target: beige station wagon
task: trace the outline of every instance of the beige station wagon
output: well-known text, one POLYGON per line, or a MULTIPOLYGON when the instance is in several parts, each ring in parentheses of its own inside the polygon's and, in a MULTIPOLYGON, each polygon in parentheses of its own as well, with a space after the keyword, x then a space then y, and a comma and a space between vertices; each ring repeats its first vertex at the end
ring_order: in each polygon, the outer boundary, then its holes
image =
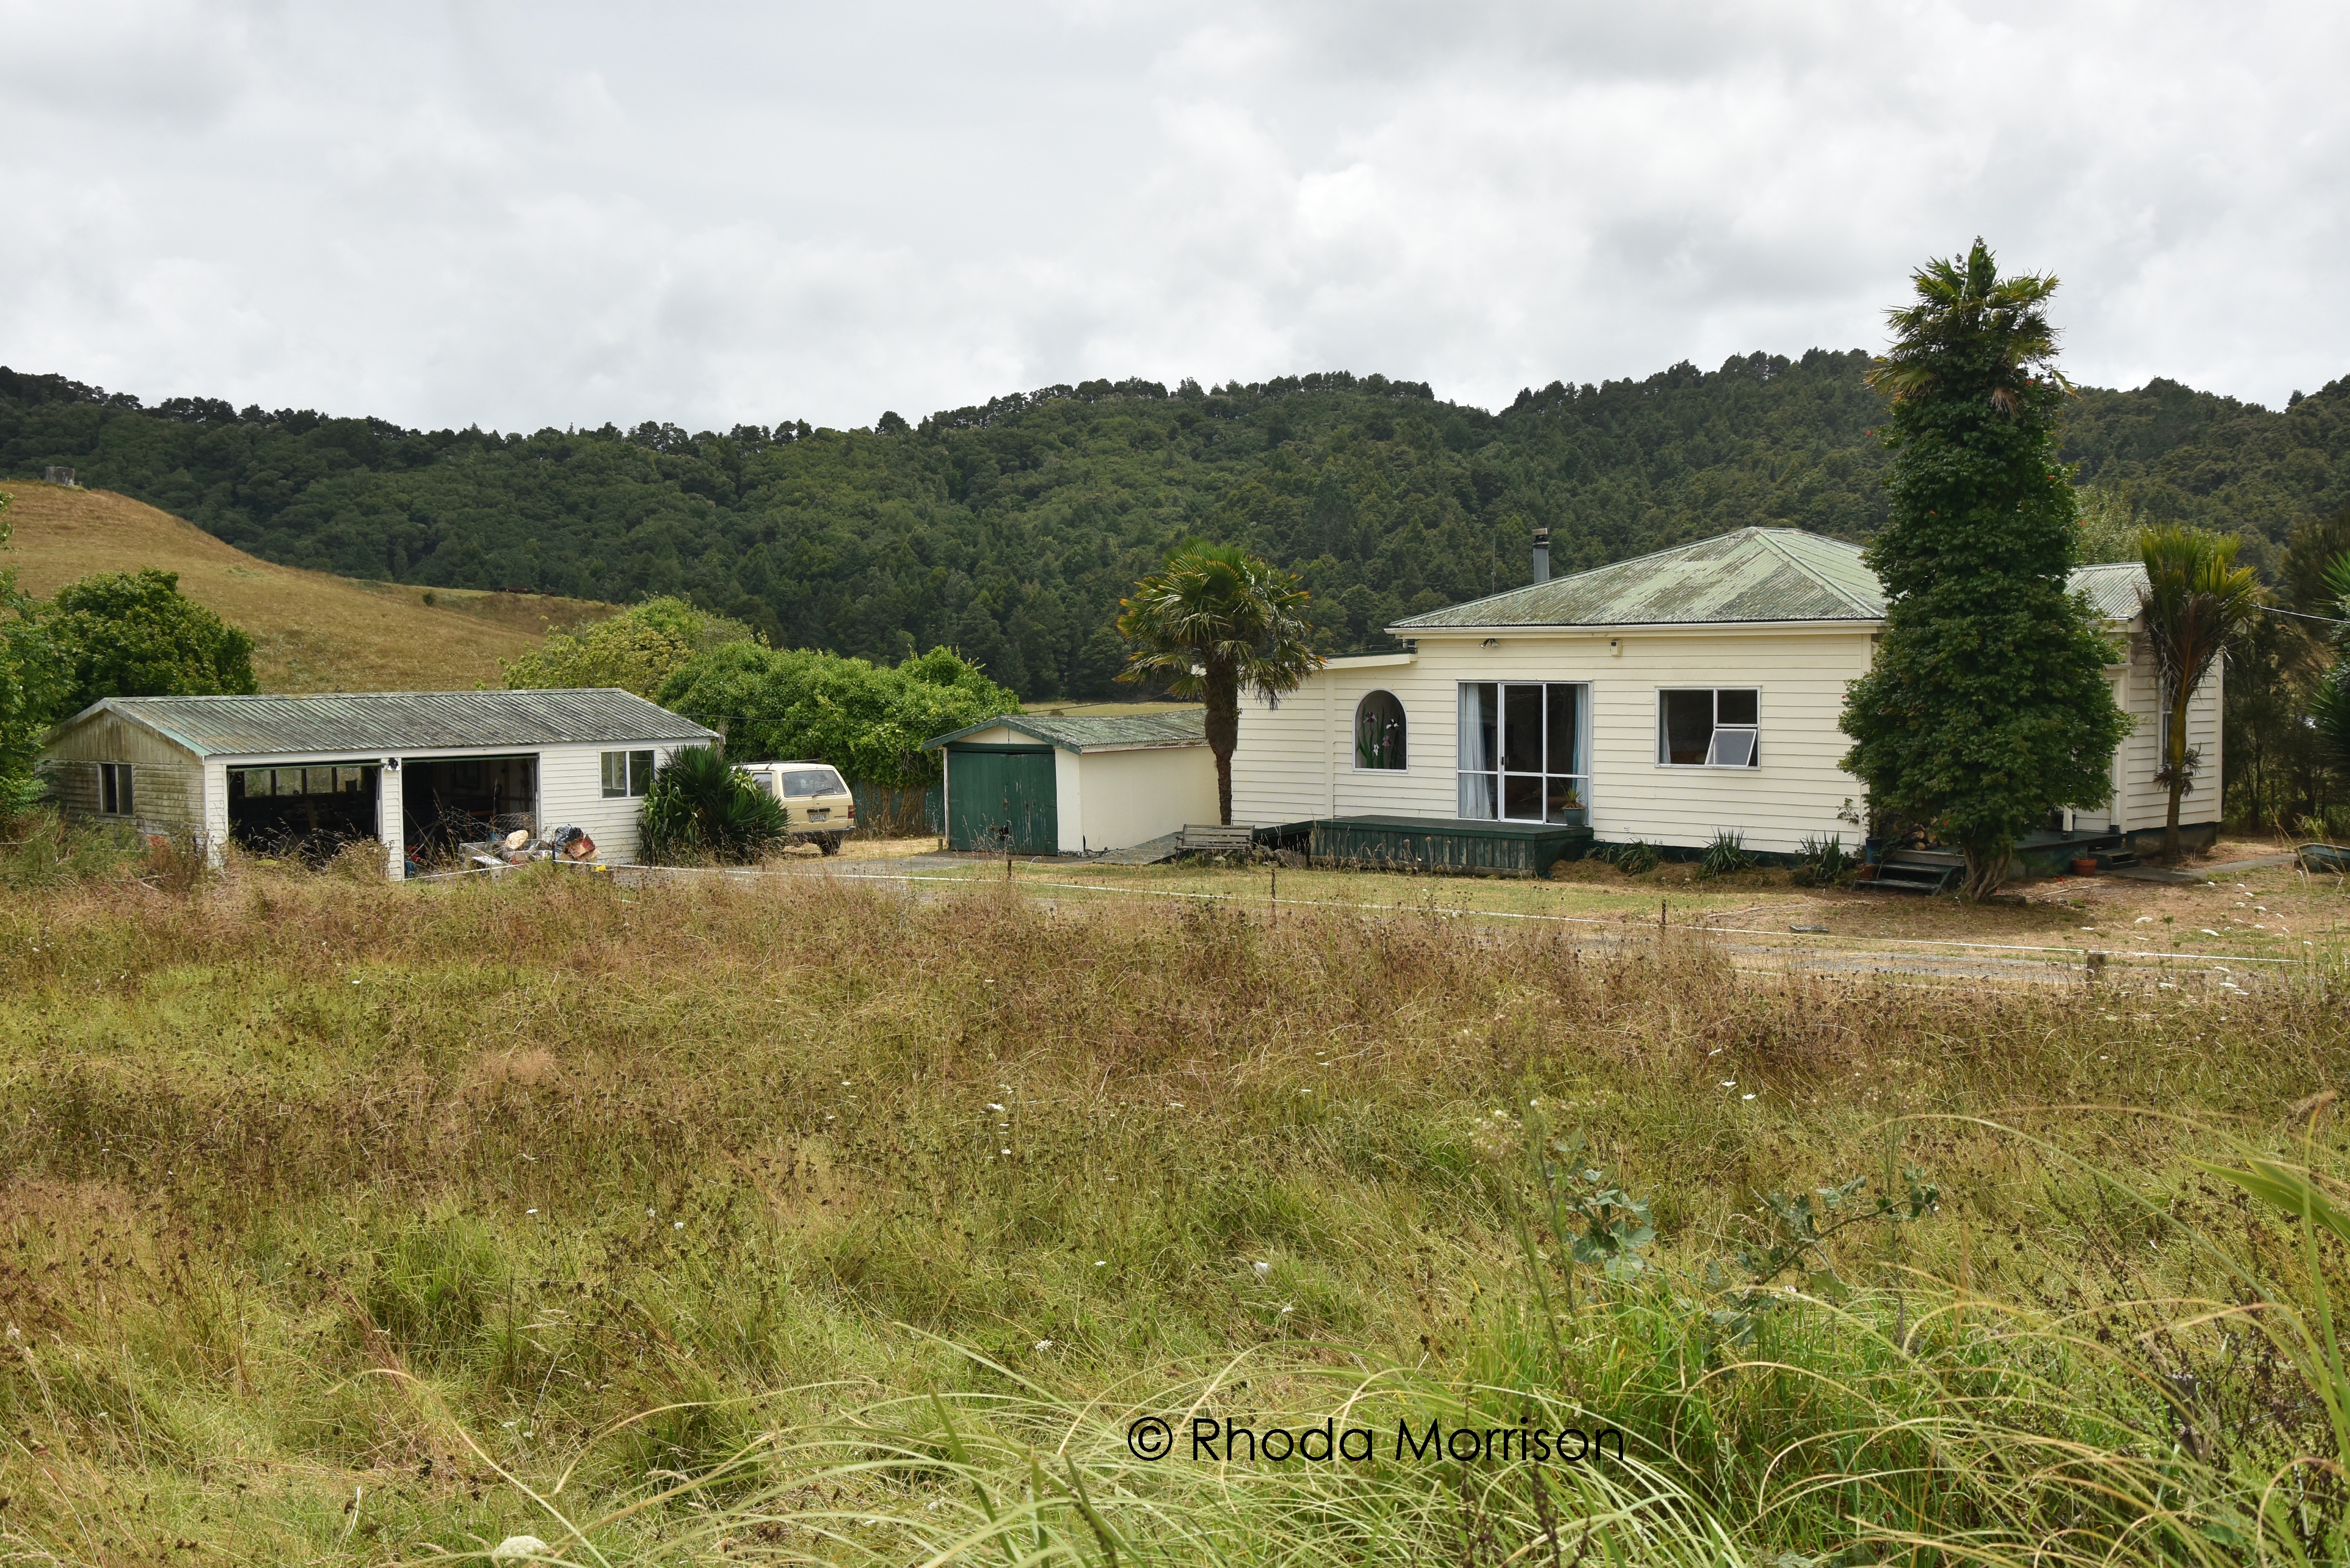
POLYGON ((850 789, 835 767, 820 762, 770 762, 743 764, 745 772, 783 805, 793 843, 815 843, 827 857, 837 853, 843 839, 856 828, 856 808, 850 789))

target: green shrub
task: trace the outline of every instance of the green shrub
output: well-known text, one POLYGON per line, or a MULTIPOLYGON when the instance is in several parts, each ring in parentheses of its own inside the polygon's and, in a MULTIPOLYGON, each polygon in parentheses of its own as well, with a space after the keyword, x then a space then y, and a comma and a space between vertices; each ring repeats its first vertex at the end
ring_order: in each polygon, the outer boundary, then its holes
POLYGON ((1825 886, 1835 884, 1848 872, 1853 864, 1852 857, 1842 844, 1840 835, 1805 836, 1800 842, 1793 871, 1793 880, 1796 886, 1825 886))
POLYGON ((1637 839, 1629 845, 1596 846, 1593 856, 1628 876, 1638 876, 1653 869, 1662 862, 1661 853, 1644 840, 1637 839))
POLYGON ((706 858, 736 862, 753 860, 788 839, 787 824, 782 805, 741 769, 729 765, 713 747, 691 747, 681 750, 660 768, 645 800, 640 817, 640 849, 647 860, 658 863, 706 858))
POLYGON ((1744 848, 1742 832, 1723 830, 1718 832, 1702 852, 1698 862, 1698 874, 1700 879, 1718 877, 1752 868, 1757 864, 1754 856, 1744 848))

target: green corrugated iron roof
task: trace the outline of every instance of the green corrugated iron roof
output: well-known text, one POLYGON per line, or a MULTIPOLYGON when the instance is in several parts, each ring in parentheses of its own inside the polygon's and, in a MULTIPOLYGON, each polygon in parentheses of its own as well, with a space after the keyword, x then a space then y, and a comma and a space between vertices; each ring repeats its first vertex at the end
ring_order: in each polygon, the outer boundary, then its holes
POLYGON ((2090 566, 2075 569, 2069 581, 2073 589, 2086 594, 2100 613, 2113 621, 2129 621, 2142 612, 2140 594, 2150 582, 2142 563, 2127 562, 2090 566))
POLYGON ((925 742, 924 750, 937 749, 988 730, 1003 727, 1075 753, 1096 750, 1205 744, 1203 707, 1139 715, 1058 717, 1019 714, 1003 715, 925 742))
POLYGON ((1746 529, 1410 618, 1392 628, 1395 632, 1523 626, 1634 626, 1880 619, 1886 604, 1880 588, 1856 545, 1793 529, 1746 529))
MULTIPOLYGON (((1523 627, 1624 627, 1846 621, 1865 624, 1881 621, 1886 610, 1885 592, 1856 544, 1794 529, 1752 527, 1404 619, 1389 628, 1395 633, 1523 627)), ((2142 567, 2126 564, 2079 568, 2071 580, 2110 618, 2125 622, 2138 614, 2137 587, 2145 581, 2142 567)))
POLYGON ((58 726, 59 732, 101 711, 113 711, 201 755, 252 756, 420 751, 601 742, 710 742, 716 733, 618 688, 514 691, 370 692, 333 694, 111 698, 96 704, 58 726))

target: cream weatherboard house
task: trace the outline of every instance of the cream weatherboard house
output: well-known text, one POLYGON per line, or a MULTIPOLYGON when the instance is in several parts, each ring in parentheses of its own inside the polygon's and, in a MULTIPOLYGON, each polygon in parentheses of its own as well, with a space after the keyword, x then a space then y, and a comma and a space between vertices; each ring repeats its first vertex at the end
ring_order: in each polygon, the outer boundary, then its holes
MULTIPOLYGON (((1336 659, 1275 706, 1244 704, 1233 769, 1233 818, 1295 840, 1317 823, 1316 846, 1370 842, 1362 831, 1418 833, 1408 858, 1430 852, 1431 833, 1558 838, 1532 870, 1583 840, 1693 849, 1732 831, 1753 851, 1792 853, 1806 836, 1837 836, 1856 849, 1861 784, 1838 765, 1850 742, 1837 727, 1848 684, 1866 671, 1886 610, 1882 588, 1853 544, 1791 529, 1751 528, 1415 617, 1389 628, 1406 651, 1336 659)), ((2104 615, 2123 659, 2108 669, 2120 706, 2137 722, 2114 762, 2116 792, 2111 804, 2064 814, 2040 839, 2051 852, 2098 846, 2117 853, 2164 822, 2168 796, 2157 782, 2160 687, 2138 612, 2139 566, 2085 566, 2073 580, 2104 615)), ((2216 670, 2190 701, 2189 743, 2200 749, 2202 786, 2188 796, 2183 817, 2207 836, 2218 814, 2220 679, 2216 670)))

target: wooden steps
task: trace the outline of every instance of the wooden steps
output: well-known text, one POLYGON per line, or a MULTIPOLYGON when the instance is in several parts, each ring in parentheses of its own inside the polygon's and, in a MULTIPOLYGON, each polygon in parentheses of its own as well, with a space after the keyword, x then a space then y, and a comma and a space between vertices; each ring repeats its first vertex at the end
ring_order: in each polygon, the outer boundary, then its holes
POLYGON ((1964 857, 1953 852, 1929 850, 1899 850, 1887 855, 1878 864, 1877 877, 1856 884, 1856 888, 1939 895, 1958 885, 1964 876, 1964 857))

